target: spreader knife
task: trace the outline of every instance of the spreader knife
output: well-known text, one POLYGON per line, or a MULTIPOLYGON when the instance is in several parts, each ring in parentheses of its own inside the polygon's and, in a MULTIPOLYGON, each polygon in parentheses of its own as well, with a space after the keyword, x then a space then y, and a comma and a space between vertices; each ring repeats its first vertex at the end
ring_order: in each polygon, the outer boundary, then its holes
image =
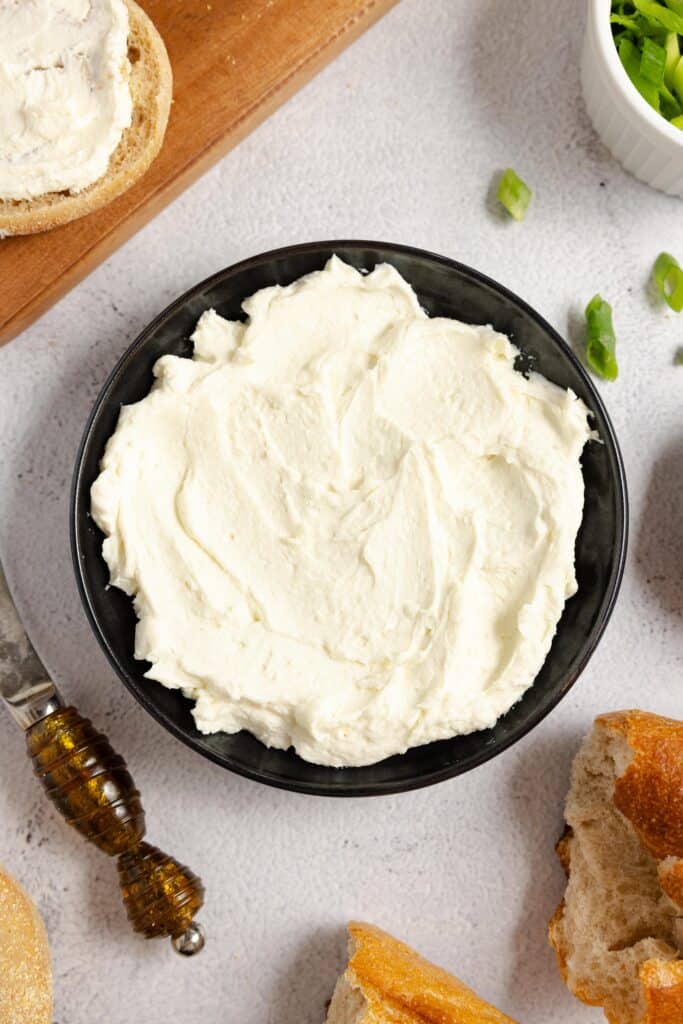
POLYGON ((204 890, 200 879, 180 863, 144 841, 145 817, 140 797, 124 761, 113 749, 108 740, 71 706, 66 706, 29 640, 18 615, 0 563, 0 697, 17 723, 25 732, 28 753, 43 788, 66 821, 104 853, 116 857, 121 891, 128 916, 134 930, 148 938, 168 936, 177 952, 190 957, 204 946, 203 930, 194 919, 203 902, 204 890))

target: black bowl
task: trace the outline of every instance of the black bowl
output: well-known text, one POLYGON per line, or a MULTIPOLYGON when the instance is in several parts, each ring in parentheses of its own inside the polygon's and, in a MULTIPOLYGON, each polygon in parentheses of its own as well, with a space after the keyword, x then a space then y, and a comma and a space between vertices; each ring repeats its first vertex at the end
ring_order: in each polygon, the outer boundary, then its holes
POLYGON ((381 243, 340 241, 298 245, 257 256, 215 274, 175 301, 143 331, 117 364, 94 405, 78 455, 73 486, 71 517, 73 556, 81 597, 95 633, 117 674, 142 705, 173 734, 211 760, 249 778, 280 787, 313 794, 355 796, 398 792, 427 785, 469 770, 504 750, 538 724, 569 690, 593 653, 612 611, 622 575, 627 541, 627 502, 624 469, 614 432, 600 397, 577 358, 559 336, 537 313, 509 291, 477 272, 448 259, 408 247, 381 243), (151 389, 153 364, 163 353, 191 356, 189 337, 201 313, 211 306, 228 319, 242 318, 241 301, 263 286, 288 283, 322 266, 333 253, 358 268, 371 269, 379 262, 391 262, 412 285, 428 314, 451 317, 476 324, 489 323, 512 338, 522 351, 521 370, 534 368, 559 385, 572 388, 590 408, 602 443, 590 443, 584 451, 585 511, 576 546, 577 594, 567 602, 550 652, 533 686, 492 729, 425 745, 368 767, 336 769, 309 764, 289 750, 268 749, 248 733, 201 735, 193 723, 190 700, 143 677, 148 664, 133 659, 135 618, 131 601, 118 589, 107 587, 108 573, 100 551, 103 537, 89 516, 90 492, 107 439, 115 429, 121 405, 139 401, 151 389))

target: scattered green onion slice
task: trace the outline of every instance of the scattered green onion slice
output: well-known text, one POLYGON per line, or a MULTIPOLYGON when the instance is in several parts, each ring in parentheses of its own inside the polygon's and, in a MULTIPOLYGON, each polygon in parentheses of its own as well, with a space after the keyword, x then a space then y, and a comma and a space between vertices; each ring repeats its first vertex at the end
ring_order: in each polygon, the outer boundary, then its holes
POLYGON ((683 269, 672 255, 662 252, 656 259, 653 270, 653 280, 658 290, 672 310, 680 313, 683 309, 683 269))
POLYGON ((673 126, 683 130, 683 115, 677 116, 671 119, 671 123, 673 126))
POLYGON ((664 75, 666 64, 666 51, 664 47, 656 43, 650 38, 646 38, 643 43, 643 47, 640 64, 640 74, 647 81, 659 89, 664 83, 664 75))
POLYGON ((683 365, 683 347, 680 347, 675 354, 674 359, 674 365, 683 365))
POLYGON ((518 221, 523 219, 532 197, 532 192, 526 184, 519 177, 514 170, 508 168, 503 173, 498 186, 496 195, 498 200, 512 217, 518 221))
POLYGON ((587 326, 586 358, 588 365, 593 372, 607 380, 614 381, 618 376, 618 367, 615 353, 616 341, 612 319, 612 307, 598 293, 588 304, 585 311, 587 326))

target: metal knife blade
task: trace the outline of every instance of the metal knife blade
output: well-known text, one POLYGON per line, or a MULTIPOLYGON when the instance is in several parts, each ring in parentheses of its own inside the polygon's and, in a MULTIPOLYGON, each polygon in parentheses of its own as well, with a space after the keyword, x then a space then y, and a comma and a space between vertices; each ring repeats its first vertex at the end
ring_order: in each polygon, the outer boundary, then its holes
POLYGON ((0 695, 17 722, 25 729, 55 708, 61 703, 56 689, 28 637, 16 609, 0 562, 0 695))

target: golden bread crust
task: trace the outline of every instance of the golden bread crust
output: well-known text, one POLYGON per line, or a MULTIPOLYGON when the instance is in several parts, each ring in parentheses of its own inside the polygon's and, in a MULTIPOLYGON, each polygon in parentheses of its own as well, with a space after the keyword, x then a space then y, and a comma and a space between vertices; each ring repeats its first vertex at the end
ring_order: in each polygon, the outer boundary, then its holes
POLYGON ((112 155, 105 175, 79 193, 50 193, 31 200, 0 200, 0 237, 42 232, 70 222, 106 205, 131 187, 147 170, 161 148, 169 116, 172 94, 172 71, 163 40, 147 15, 133 0, 125 0, 129 13, 129 51, 131 66, 129 82, 133 101, 132 124, 124 132, 117 148, 112 155))
POLYGON ((356 947, 347 969, 347 978, 352 986, 360 989, 367 1002, 367 1010, 362 1024, 516 1024, 512 1019, 493 1007, 451 974, 427 961, 408 946, 373 925, 353 922, 349 926, 349 933, 356 947))
POLYGON ((634 753, 633 761, 615 785, 614 803, 634 827, 643 845, 658 861, 670 856, 683 857, 683 723, 640 711, 634 710, 599 716, 597 723, 623 736, 634 753))
POLYGON ((0 918, 2 925, 0 932, 0 1024, 50 1024, 52 1017, 52 982, 49 949, 44 925, 34 905, 22 887, 0 868, 0 918))
POLYGON ((683 911, 683 860, 669 859, 659 864, 658 873, 660 885, 669 898, 683 911))
POLYGON ((639 973, 647 1009, 643 1024, 680 1024, 683 1020, 683 960, 673 961, 648 960, 641 965, 639 973))

